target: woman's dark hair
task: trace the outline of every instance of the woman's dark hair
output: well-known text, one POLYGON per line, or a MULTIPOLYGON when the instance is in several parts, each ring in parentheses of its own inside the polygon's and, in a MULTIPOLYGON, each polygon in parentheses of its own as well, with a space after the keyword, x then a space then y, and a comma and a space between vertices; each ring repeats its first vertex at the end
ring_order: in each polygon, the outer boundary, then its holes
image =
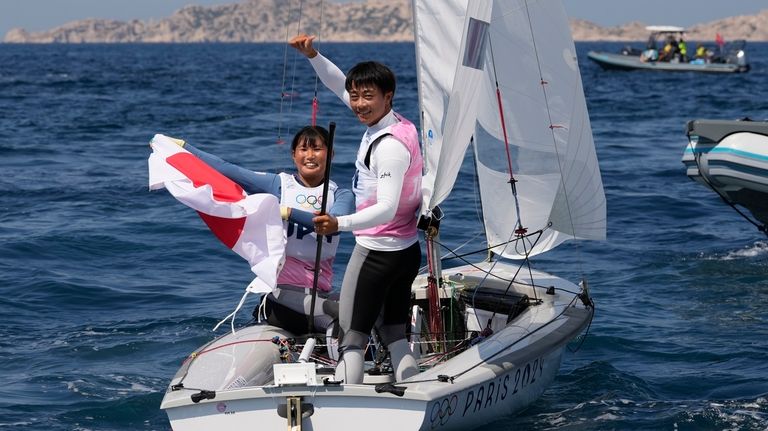
POLYGON ((318 138, 327 148, 329 139, 329 132, 324 128, 320 126, 305 126, 295 134, 291 144, 291 151, 295 151, 295 150, 299 144, 306 140, 310 143, 314 143, 318 138))
POLYGON ((358 63, 350 69, 346 76, 345 89, 349 92, 353 85, 357 87, 366 86, 373 86, 379 88, 383 94, 390 92, 394 95, 396 87, 396 79, 394 73, 384 64, 372 61, 358 63))

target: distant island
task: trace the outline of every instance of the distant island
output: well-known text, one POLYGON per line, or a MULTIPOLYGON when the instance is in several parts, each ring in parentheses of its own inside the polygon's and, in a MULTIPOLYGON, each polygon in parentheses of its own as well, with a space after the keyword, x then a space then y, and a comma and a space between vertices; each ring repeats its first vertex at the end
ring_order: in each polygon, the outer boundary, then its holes
MULTIPOLYGON (((287 34, 295 34, 299 31, 318 35, 322 41, 354 42, 359 41, 382 42, 400 42, 413 40, 410 0, 368 0, 363 3, 342 4, 318 0, 308 0, 304 2, 300 18, 297 8, 287 8, 285 0, 245 0, 238 3, 210 7, 186 6, 165 19, 144 21, 134 20, 129 22, 101 19, 88 19, 71 22, 47 31, 31 32, 18 28, 10 30, 3 38, 4 43, 146 43, 245 42, 284 42, 287 34), (302 28, 297 28, 300 21, 302 28)), ((753 41, 768 41, 768 8, 755 15, 731 17, 688 27, 685 37, 690 40, 714 40, 717 32, 727 40, 742 39, 753 41)), ((647 24, 675 24, 666 16, 665 22, 651 23, 632 22, 621 26, 603 27, 585 20, 571 18, 570 25, 574 39, 578 41, 639 41, 647 39, 648 33, 645 29, 647 24)))

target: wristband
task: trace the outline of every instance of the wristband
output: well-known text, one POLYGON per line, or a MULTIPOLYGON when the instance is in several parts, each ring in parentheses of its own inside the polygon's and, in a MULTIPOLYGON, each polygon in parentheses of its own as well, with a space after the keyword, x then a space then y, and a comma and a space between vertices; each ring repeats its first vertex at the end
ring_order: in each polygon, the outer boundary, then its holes
POLYGON ((288 220, 290 213, 290 207, 284 206, 280 206, 280 214, 282 219, 284 220, 288 220))

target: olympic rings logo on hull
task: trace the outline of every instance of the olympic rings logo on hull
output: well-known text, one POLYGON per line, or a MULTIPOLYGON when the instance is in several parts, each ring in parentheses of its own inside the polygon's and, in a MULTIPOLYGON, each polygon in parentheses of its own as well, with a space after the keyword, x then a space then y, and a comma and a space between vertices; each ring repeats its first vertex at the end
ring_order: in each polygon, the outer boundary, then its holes
POLYGON ((444 426, 456 410, 458 403, 458 396, 454 394, 449 397, 447 397, 440 401, 435 403, 432 408, 430 414, 431 428, 433 429, 439 426, 444 426))

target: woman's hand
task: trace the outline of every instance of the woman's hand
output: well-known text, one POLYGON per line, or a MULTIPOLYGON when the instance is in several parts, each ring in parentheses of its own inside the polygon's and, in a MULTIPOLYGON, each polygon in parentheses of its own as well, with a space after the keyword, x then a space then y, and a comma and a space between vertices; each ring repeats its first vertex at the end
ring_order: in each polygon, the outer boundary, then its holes
POLYGON ((291 46, 299 51, 309 58, 314 58, 318 54, 317 50, 313 47, 312 43, 316 36, 309 36, 305 34, 300 34, 290 39, 289 44, 291 46))
POLYGON ((315 226, 315 232, 320 235, 331 235, 338 232, 338 222, 335 216, 325 214, 327 215, 320 215, 313 218, 313 222, 315 226))

